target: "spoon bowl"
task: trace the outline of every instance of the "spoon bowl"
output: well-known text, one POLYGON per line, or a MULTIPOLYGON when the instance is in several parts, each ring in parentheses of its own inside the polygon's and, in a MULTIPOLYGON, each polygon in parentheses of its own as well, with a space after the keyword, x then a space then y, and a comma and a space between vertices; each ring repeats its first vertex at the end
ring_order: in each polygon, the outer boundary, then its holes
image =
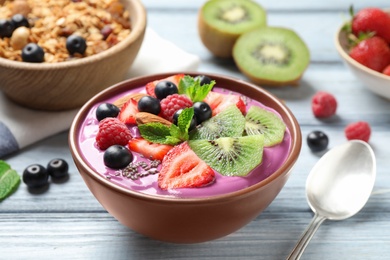
POLYGON ((287 259, 299 259, 310 240, 323 221, 326 219, 335 220, 342 220, 351 217, 361 210, 368 200, 373 188, 376 176, 376 162, 374 153, 369 145, 365 142, 357 140, 352 140, 342 145, 335 147, 326 153, 317 163, 311 171, 306 182, 306 196, 309 205, 315 214, 311 222, 301 237, 299 241, 287 259))

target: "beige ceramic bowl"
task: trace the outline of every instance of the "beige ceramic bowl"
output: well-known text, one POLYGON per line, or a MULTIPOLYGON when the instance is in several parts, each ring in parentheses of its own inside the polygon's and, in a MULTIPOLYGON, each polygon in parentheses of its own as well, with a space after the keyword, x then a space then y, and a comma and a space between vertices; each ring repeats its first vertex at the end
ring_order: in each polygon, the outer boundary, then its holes
POLYGON ((388 76, 368 68, 351 58, 348 54, 348 48, 347 33, 341 29, 344 27, 342 25, 338 30, 335 36, 334 43, 339 54, 343 60, 346 65, 351 71, 368 89, 376 94, 386 98, 390 100, 390 76, 388 76))
MULTIPOLYGON (((217 82, 216 86, 236 91, 257 100, 279 112, 291 133, 291 147, 285 162, 278 170, 269 177, 254 185, 236 192, 211 197, 186 199, 180 198, 171 198, 149 195, 126 189, 114 184, 93 170, 84 159, 78 144, 78 139, 80 127, 93 105, 103 101, 110 97, 121 93, 126 90, 144 86, 148 82, 167 77, 172 74, 161 74, 137 78, 119 83, 95 96, 83 106, 73 121, 69 135, 69 145, 75 163, 88 188, 107 211, 124 225, 146 236, 159 240, 177 243, 194 243, 207 241, 222 237, 236 231, 254 219, 274 200, 285 184, 298 157, 301 147, 301 134, 299 125, 290 110, 278 99, 263 89, 240 80, 218 75, 208 75, 217 82)), ((192 73, 184 73, 191 75, 197 75, 192 73)))
POLYGON ((146 25, 146 11, 141 0, 121 0, 129 12, 132 26, 132 30, 130 34, 127 38, 111 48, 98 54, 80 59, 52 64, 19 62, 0 58, 0 88, 8 98, 21 105, 31 108, 43 110, 62 110, 80 107, 93 96, 102 90, 120 81, 124 80, 126 73, 133 62, 139 50, 144 37, 146 25))

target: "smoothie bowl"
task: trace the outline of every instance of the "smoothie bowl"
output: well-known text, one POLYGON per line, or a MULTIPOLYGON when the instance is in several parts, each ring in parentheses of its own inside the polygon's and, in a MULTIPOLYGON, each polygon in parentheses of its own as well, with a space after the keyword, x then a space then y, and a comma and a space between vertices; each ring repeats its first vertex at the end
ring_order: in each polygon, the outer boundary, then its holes
POLYGON ((258 216, 273 200, 284 186, 301 150, 301 134, 299 125, 291 112, 280 100, 257 86, 221 75, 188 73, 169 73, 131 79, 117 84, 96 95, 84 105, 76 116, 70 129, 69 144, 74 161, 89 189, 105 209, 122 224, 145 236, 162 241, 178 243, 196 243, 220 238, 236 231, 258 216))

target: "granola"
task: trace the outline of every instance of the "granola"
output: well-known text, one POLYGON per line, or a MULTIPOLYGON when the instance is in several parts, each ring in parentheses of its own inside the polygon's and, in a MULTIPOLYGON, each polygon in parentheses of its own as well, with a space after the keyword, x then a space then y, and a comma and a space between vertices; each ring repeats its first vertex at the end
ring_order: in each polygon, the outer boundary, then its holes
POLYGON ((65 61, 90 56, 99 53, 108 49, 124 39, 130 34, 131 28, 129 13, 119 0, 6 0, 0 1, 0 20, 4 19, 9 20, 16 14, 21 14, 25 16, 29 23, 29 28, 24 27, 20 27, 14 30, 11 37, 6 37, 0 38, 0 57, 17 61, 22 61, 21 53, 24 46, 28 43, 34 43, 39 45, 44 51, 44 62, 52 63, 65 61), (66 47, 66 38, 71 35, 79 35, 85 39, 87 47, 83 54, 77 53, 70 55, 66 47))

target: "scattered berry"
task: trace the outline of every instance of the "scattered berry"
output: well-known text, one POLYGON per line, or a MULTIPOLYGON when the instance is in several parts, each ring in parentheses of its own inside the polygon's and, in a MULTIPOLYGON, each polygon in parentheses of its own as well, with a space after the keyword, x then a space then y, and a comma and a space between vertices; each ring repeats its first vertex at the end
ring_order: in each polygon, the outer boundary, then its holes
MULTIPOLYGON (((178 125, 178 119, 183 110, 184 109, 180 109, 176 111, 173 116, 172 121, 175 125, 178 125)), ((191 131, 196 128, 196 127, 198 123, 196 118, 195 115, 194 115, 191 120, 190 125, 188 129, 188 131, 191 131)))
POLYGON ((87 46, 86 44, 86 40, 82 37, 78 35, 70 35, 66 40, 66 47, 68 51, 71 55, 76 54, 74 53, 84 54, 85 51, 87 46))
POLYGON ((246 111, 246 106, 244 102, 240 96, 231 94, 224 94, 210 91, 204 100, 210 107, 212 111, 212 116, 216 115, 227 108, 229 106, 235 104, 240 111, 245 115, 246 111))
POLYGON ((15 27, 14 23, 10 20, 4 19, 0 19, 0 38, 9 37, 11 37, 13 32, 15 28, 15 27))
POLYGON ((358 35, 364 33, 366 34, 370 32, 374 32, 376 36, 382 37, 388 43, 390 43, 390 18, 389 14, 378 8, 365 8, 361 10, 353 17, 351 27, 352 25, 352 31, 357 37, 358 35))
POLYGON ((28 21, 26 17, 21 14, 16 14, 12 16, 12 22, 14 23, 15 27, 15 29, 19 27, 22 27, 23 26, 28 28, 30 26, 28 21))
POLYGON ((200 81, 200 85, 209 84, 210 84, 212 80, 211 79, 211 78, 205 75, 199 75, 197 76, 193 79, 198 80, 200 81))
POLYGON ((315 116, 316 117, 320 118, 324 118, 332 116, 336 113, 337 106, 337 102, 335 98, 332 94, 323 91, 319 91, 313 96, 312 101, 312 110, 315 116))
POLYGON ((47 171, 42 165, 38 164, 33 164, 29 166, 24 170, 22 178, 24 183, 30 188, 38 188, 48 184, 48 178, 49 176, 47 171))
POLYGON ((152 114, 157 115, 160 113, 161 109, 160 102, 158 99, 151 96, 143 96, 138 102, 137 108, 139 112, 147 112, 152 114))
POLYGON ((196 117, 197 124, 199 124, 209 119, 212 115, 212 111, 209 105, 205 102, 200 101, 193 104, 194 112, 194 113, 196 117))
POLYGON ((388 76, 390 76, 390 64, 386 67, 385 68, 382 73, 388 76))
POLYGON ((28 62, 39 63, 44 61, 44 52, 43 48, 38 45, 34 43, 29 43, 22 49, 22 53, 21 55, 22 59, 24 62, 28 62))
POLYGON ((96 136, 96 143, 98 147, 102 150, 104 150, 113 145, 126 145, 132 137, 130 131, 125 124, 116 118, 106 118, 99 122, 99 130, 96 136))
POLYGON ((167 145, 162 144, 152 143, 142 138, 133 138, 129 141, 128 146, 130 150, 141 154, 146 158, 152 160, 157 160, 162 161, 164 157, 167 153, 173 146, 167 145))
POLYGON ((54 179, 62 179, 68 176, 69 175, 68 171, 69 167, 67 162, 66 161, 62 159, 56 158, 57 159, 52 159, 48 164, 46 169, 47 169, 48 174, 54 179))
POLYGON ((165 80, 157 83, 155 89, 155 96, 159 99, 161 100, 165 98, 169 95, 176 94, 178 93, 178 89, 176 85, 173 82, 165 80))
POLYGON ((364 40, 360 42, 354 47, 351 50, 349 54, 353 59, 365 66, 375 71, 382 72, 386 66, 390 64, 390 48, 387 42, 383 39, 375 36, 364 40))
POLYGON ((111 117, 117 117, 120 111, 120 109, 116 106, 114 104, 108 103, 101 103, 103 104, 99 105, 96 111, 96 117, 98 120, 99 121, 103 120, 104 118, 111 117))
POLYGON ((344 131, 347 139, 349 140, 358 139, 356 140, 361 140, 367 142, 368 142, 371 134, 371 130, 370 126, 367 122, 361 121, 357 121, 359 122, 352 123, 346 126, 345 130, 344 131))
POLYGON ((161 109, 162 117, 166 119, 171 122, 172 122, 174 113, 178 110, 181 109, 192 107, 193 104, 191 100, 186 96, 184 95, 174 94, 168 96, 162 100, 161 101, 161 109))
POLYGON ((320 152, 325 150, 326 149, 327 149, 329 141, 328 137, 324 132, 320 131, 314 131, 310 133, 309 133, 307 137, 307 143, 309 147, 312 152, 320 152))
POLYGON ((125 147, 121 145, 113 145, 109 147, 108 147, 106 151, 104 152, 103 159, 105 165, 110 168, 117 169, 121 169, 126 167, 133 160, 133 156, 131 152, 125 147))
POLYGON ((155 92, 155 88, 157 84, 161 81, 169 81, 173 83, 177 86, 178 86, 180 81, 184 76, 184 74, 179 74, 171 76, 170 76, 166 78, 158 80, 156 80, 147 84, 146 83, 145 89, 146 87, 146 93, 151 96, 154 97, 156 97, 155 92))
POLYGON ((134 98, 130 98, 121 108, 121 109, 118 115, 118 119, 122 122, 126 124, 134 124, 136 123, 135 114, 139 112, 138 109, 138 102, 134 98))

